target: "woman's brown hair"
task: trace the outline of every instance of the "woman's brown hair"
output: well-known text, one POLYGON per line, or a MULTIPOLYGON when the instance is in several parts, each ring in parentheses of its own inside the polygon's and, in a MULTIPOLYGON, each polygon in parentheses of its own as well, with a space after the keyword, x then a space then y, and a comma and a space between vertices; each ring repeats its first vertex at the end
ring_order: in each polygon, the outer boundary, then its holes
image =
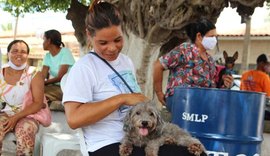
POLYGON ((100 30, 100 29, 109 27, 113 25, 117 26, 121 25, 121 18, 118 10, 113 4, 106 2, 99 1, 97 0, 93 0, 95 1, 91 2, 85 21, 87 31, 89 31, 90 35, 93 36, 95 35, 96 30, 100 30))
POLYGON ((61 33, 59 31, 52 29, 53 30, 49 30, 44 33, 44 37, 46 37, 46 38, 51 40, 51 43, 59 47, 62 45, 64 48, 65 46, 63 42, 62 43, 61 33))

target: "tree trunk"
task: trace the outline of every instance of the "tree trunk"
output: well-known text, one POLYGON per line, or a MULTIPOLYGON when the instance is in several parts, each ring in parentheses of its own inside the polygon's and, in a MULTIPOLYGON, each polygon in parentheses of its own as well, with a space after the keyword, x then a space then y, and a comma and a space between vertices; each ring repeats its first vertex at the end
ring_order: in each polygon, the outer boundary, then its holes
POLYGON ((125 36, 125 45, 122 51, 125 54, 129 56, 132 60, 136 69, 137 76, 137 80, 144 94, 149 97, 153 97, 153 78, 152 74, 153 70, 153 63, 158 57, 160 49, 161 46, 157 44, 150 44, 139 37, 133 34, 129 31, 127 31, 128 36, 125 36))
POLYGON ((19 19, 19 15, 17 15, 16 18, 15 26, 14 31, 14 41, 16 39, 17 35, 18 25, 19 19))
POLYGON ((68 8, 68 12, 65 18, 72 21, 72 25, 75 31, 75 34, 74 34, 80 44, 80 56, 82 56, 89 51, 88 46, 86 34, 85 24, 85 20, 88 8, 88 6, 86 6, 80 3, 76 0, 71 0, 71 4, 69 10, 68 8))
MULTIPOLYGON (((105 0, 117 5, 123 18, 123 26, 125 34, 125 45, 122 51, 132 58, 137 71, 137 78, 144 94, 151 98, 153 97, 153 89, 152 66, 154 61, 162 54, 166 53, 176 45, 185 40, 186 36, 185 37, 184 27, 188 24, 202 17, 208 18, 215 23, 224 7, 228 7, 230 2, 232 8, 236 8, 240 16, 252 15, 254 11, 255 7, 262 6, 265 0, 258 0, 251 3, 250 0, 214 0, 216 1, 208 0, 191 0, 187 1, 183 0, 151 0, 147 1, 135 0, 105 0)), ((66 18, 71 20, 75 31, 75 35, 80 43, 82 52, 81 51, 81 56, 87 52, 88 48, 84 22, 88 7, 83 5, 76 0, 71 0, 71 4, 66 18)))
POLYGON ((250 52, 250 38, 251 22, 251 18, 249 15, 248 18, 247 16, 245 20, 246 26, 246 28, 244 38, 243 51, 242 62, 241 66, 240 73, 241 74, 245 71, 249 69, 249 61, 248 63, 250 52))

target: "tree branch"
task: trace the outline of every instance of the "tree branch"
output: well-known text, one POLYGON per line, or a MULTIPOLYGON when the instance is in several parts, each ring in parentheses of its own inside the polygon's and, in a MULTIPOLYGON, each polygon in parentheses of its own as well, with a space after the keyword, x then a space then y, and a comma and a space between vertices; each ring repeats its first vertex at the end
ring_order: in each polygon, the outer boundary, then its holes
POLYGON ((144 38, 145 34, 144 33, 144 29, 142 17, 141 10, 141 5, 140 7, 141 3, 141 0, 137 0, 137 9, 136 13, 137 11, 138 26, 139 34, 140 38, 144 38))

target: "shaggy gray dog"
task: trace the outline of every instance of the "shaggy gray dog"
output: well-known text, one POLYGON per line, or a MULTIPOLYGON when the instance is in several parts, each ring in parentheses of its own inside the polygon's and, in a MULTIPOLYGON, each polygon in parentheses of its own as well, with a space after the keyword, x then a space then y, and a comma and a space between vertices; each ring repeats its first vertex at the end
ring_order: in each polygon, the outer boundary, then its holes
POLYGON ((199 140, 193 137, 188 133, 174 124, 165 122, 162 120, 160 112, 157 108, 156 104, 151 101, 146 103, 140 103, 133 107, 129 112, 124 120, 124 130, 126 133, 121 143, 119 152, 121 156, 127 156, 131 154, 133 149, 133 145, 140 147, 145 147, 146 156, 158 156, 159 147, 165 144, 173 144, 180 145, 188 147, 189 152, 197 156, 206 150, 199 140))

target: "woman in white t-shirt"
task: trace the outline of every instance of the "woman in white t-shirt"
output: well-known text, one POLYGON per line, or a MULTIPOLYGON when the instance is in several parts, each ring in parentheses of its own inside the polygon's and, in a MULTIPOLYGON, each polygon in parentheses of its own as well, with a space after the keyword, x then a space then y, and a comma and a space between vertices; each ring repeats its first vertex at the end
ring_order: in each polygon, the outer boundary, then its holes
POLYGON ((60 87, 60 82, 62 78, 69 70, 75 62, 75 60, 73 56, 71 51, 67 48, 65 48, 65 46, 63 42, 62 41, 60 32, 56 30, 52 29, 45 32, 44 35, 43 40, 44 40, 43 44, 43 48, 44 50, 48 50, 49 52, 45 54, 43 61, 42 72, 43 75, 45 80, 45 92, 46 98, 50 101, 48 102, 55 101, 61 101, 63 95, 62 91, 60 87))
MULTIPOLYGON (((63 101, 68 124, 73 129, 82 128, 87 149, 90 156, 118 156, 120 142, 124 136, 123 125, 123 119, 130 107, 138 103, 148 100, 144 95, 140 93, 140 89, 135 78, 135 70, 131 59, 125 55, 120 53, 123 47, 123 33, 121 27, 121 21, 119 13, 115 6, 107 2, 100 2, 94 1, 90 7, 86 19, 86 31, 95 53, 89 53, 75 63, 70 71, 65 84, 64 89, 63 101), (107 61, 123 78, 134 93, 131 93, 127 86, 117 75, 101 58, 107 61)), ((161 155, 190 155, 186 147, 172 146, 167 145, 160 148, 161 155)), ((143 147, 135 147, 131 156, 141 156, 145 155, 143 147)))

